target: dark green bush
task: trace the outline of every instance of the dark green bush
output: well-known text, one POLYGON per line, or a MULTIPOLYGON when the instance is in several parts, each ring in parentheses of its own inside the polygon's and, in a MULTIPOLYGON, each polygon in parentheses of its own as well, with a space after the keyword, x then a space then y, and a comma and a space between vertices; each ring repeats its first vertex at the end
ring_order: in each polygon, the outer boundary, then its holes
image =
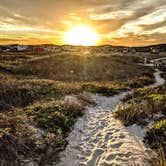
POLYGON ((165 166, 166 164, 166 120, 163 120, 156 122, 148 131, 145 137, 145 141, 151 148, 156 150, 158 154, 158 158, 155 160, 154 161, 154 165, 157 166, 165 166))
POLYGON ((156 123, 151 127, 150 128, 146 135, 145 140, 146 138, 147 142, 151 147, 156 149, 157 148, 161 146, 163 147, 165 154, 166 156, 166 140, 165 142, 166 138, 166 120, 162 120, 156 123))
POLYGON ((35 119, 36 122, 39 127, 44 129, 50 132, 56 133, 56 132, 59 128, 64 134, 69 131, 70 127, 74 124, 75 119, 79 116, 83 115, 84 109, 84 108, 77 104, 71 103, 64 103, 58 104, 55 102, 51 102, 53 103, 48 103, 41 105, 32 106, 27 108, 26 112, 35 119))

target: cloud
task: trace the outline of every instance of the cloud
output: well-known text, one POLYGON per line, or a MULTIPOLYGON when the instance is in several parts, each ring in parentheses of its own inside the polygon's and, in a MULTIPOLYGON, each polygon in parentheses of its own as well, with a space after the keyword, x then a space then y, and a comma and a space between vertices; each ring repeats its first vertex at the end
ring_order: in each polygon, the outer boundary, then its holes
POLYGON ((157 11, 159 6, 155 6, 155 7, 152 5, 144 7, 140 8, 137 8, 133 10, 129 9, 130 10, 120 10, 112 12, 101 14, 93 15, 92 13, 91 18, 94 22, 95 22, 102 25, 108 33, 108 31, 115 31, 121 28, 121 27, 129 22, 134 20, 135 22, 140 18, 156 11, 157 11))
POLYGON ((114 38, 110 41, 112 44, 119 45, 136 46, 141 46, 154 44, 161 43, 166 43, 166 33, 162 34, 161 33, 145 34, 140 34, 128 33, 126 36, 122 37, 119 38, 118 36, 114 38), (125 43, 127 44, 124 44, 125 43))
POLYGON ((9 38, 20 38, 20 40, 26 40, 26 42, 32 40, 31 36, 33 36, 33 40, 37 42, 41 39, 41 42, 46 41, 46 39, 54 40, 53 38, 58 41, 62 40, 62 34, 73 26, 77 24, 86 24, 91 26, 105 38, 104 42, 111 44, 114 43, 116 44, 124 42, 124 44, 132 44, 132 42, 130 41, 127 42, 127 37, 131 37, 131 40, 133 39, 135 43, 141 43, 144 39, 143 43, 156 42, 161 42, 158 40, 164 41, 163 37, 165 34, 160 32, 162 27, 166 24, 164 12, 166 9, 166 1, 164 0, 104 0, 80 0, 82 1, 74 0, 64 0, 60 1, 50 0, 36 0, 38 1, 30 0, 6 0, 0 2, 0 24, 1 32, 8 34, 9 38), (23 35, 23 29, 26 29, 26 34, 24 38, 21 38, 23 35))
POLYGON ((166 26, 166 17, 165 20, 162 21, 157 23, 147 25, 147 24, 140 25, 144 31, 154 30, 158 28, 160 28, 166 26))

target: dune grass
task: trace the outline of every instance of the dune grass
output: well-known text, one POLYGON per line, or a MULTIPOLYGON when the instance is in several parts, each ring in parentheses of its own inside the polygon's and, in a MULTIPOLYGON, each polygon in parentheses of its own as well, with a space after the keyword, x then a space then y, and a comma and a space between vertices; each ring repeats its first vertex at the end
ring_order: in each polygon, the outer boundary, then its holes
POLYGON ((76 93, 80 93, 84 91, 88 91, 94 93, 99 93, 108 96, 116 94, 120 92, 128 89, 141 87, 145 85, 153 83, 154 79, 153 74, 152 75, 153 70, 146 67, 140 66, 134 63, 138 61, 138 58, 129 56, 124 57, 118 56, 102 56, 102 51, 100 56, 96 56, 94 55, 86 57, 83 56, 83 52, 79 52, 79 55, 74 55, 69 52, 62 53, 59 55, 54 53, 46 56, 45 55, 35 55, 28 53, 25 56, 20 53, 18 55, 14 53, 7 55, 1 55, 0 60, 5 63, 0 63, 0 67, 2 64, 4 68, 0 68, 2 79, 0 83, 0 107, 6 109, 12 106, 16 107, 20 107, 25 106, 35 101, 45 98, 53 97, 57 98, 66 94, 76 93), (13 61, 18 64, 13 66, 10 62, 13 61), (21 59, 21 63, 17 63, 17 62, 21 59))
POLYGON ((149 127, 147 133, 145 137, 145 141, 152 149, 156 150, 157 154, 158 154, 158 158, 153 160, 153 162, 154 166, 165 166, 166 162, 166 146, 165 142, 166 138, 166 90, 166 84, 163 85, 155 88, 144 88, 138 89, 132 94, 127 95, 123 100, 122 103, 117 109, 114 114, 117 118, 121 120, 126 126, 136 124, 140 125, 144 127, 151 122, 155 123, 153 125, 149 127))
POLYGON ((141 88, 134 91, 134 93, 127 95, 122 101, 122 103, 118 108, 115 113, 115 116, 121 120, 126 125, 131 125, 135 123, 139 124, 143 124, 148 122, 149 120, 154 118, 155 116, 155 114, 165 114, 165 109, 166 107, 165 103, 166 99, 165 91, 166 93, 166 86, 165 84, 156 88, 141 88))
POLYGON ((120 81, 129 79, 135 77, 139 77, 147 74, 153 71, 151 69, 143 66, 139 66, 136 62, 138 61, 138 58, 126 55, 125 57, 115 55, 105 56, 102 55, 102 51, 100 56, 96 56, 93 54, 88 56, 84 56, 83 52, 80 52, 80 56, 76 54, 68 52, 70 53, 66 53, 58 55, 54 54, 41 59, 42 58, 36 58, 32 61, 27 61, 15 67, 11 70, 17 75, 22 77, 28 75, 32 75, 38 78, 55 80, 62 81, 83 81, 96 82, 94 81, 100 82, 120 80, 120 81))
POLYGON ((26 111, 28 115, 33 117, 33 118, 36 122, 38 127, 48 131, 49 132, 57 133, 55 132, 60 129, 61 129, 63 133, 65 133, 69 131, 71 126, 74 124, 74 120, 78 117, 83 115, 84 109, 84 108, 77 104, 73 103, 67 103, 59 104, 55 102, 51 102, 50 104, 48 103, 36 105, 33 105, 26 108, 26 111))
POLYGON ((51 98, 55 98, 57 99, 62 96, 65 95, 73 93, 79 93, 81 92, 81 88, 79 84, 63 83, 63 82, 44 80, 35 79, 27 80, 18 80, 15 79, 11 80, 4 80, 0 82, 0 101, 5 104, 1 104, 1 108, 3 111, 7 107, 11 108, 12 107, 24 107, 36 101, 43 99, 51 98), (3 110, 3 106, 5 107, 3 110))
POLYGON ((40 161, 37 161, 43 163, 54 160, 57 156, 55 154, 64 148, 66 144, 66 137, 68 133, 78 117, 83 115, 85 106, 74 103, 62 103, 58 102, 63 96, 76 94, 79 100, 83 101, 87 104, 92 103, 82 93, 85 91, 93 93, 98 93, 103 95, 110 96, 117 94, 123 91, 144 86, 145 85, 150 84, 154 81, 153 70, 136 64, 138 58, 128 56, 124 57, 118 56, 102 56, 102 51, 100 56, 93 55, 86 57, 79 55, 84 55, 84 52, 80 52, 76 55, 66 52, 64 55, 62 51, 60 55, 55 54, 45 55, 38 55, 28 54, 24 56, 23 54, 0 55, 0 74, 1 78, 0 85, 0 165, 19 165, 24 158, 40 156, 40 161))
POLYGON ((139 77, 128 81, 129 82, 119 82, 115 81, 109 82, 67 82, 57 81, 42 79, 27 79, 17 80, 12 78, 8 79, 9 78, 1 80, 0 85, 0 107, 1 111, 4 111, 12 107, 24 107, 34 102, 39 100, 51 98, 55 98, 57 99, 65 95, 72 94, 79 94, 84 92, 85 91, 93 93, 98 93, 107 96, 111 96, 130 89, 133 88, 139 87, 153 82, 153 77, 150 77, 144 76, 143 79, 139 77), (131 83, 132 81, 132 85, 131 87, 131 83))
MULTIPOLYGON (((37 157, 38 155, 47 157, 45 155, 51 149, 55 160, 56 156, 55 155, 58 151, 63 150, 66 144, 65 138, 67 133, 69 132, 71 127, 74 123, 77 117, 82 116, 84 112, 84 107, 75 103, 60 103, 53 101, 45 103, 37 103, 29 106, 23 109, 15 109, 6 112, 0 113, 0 165, 17 165, 21 162, 20 155, 23 155, 27 157, 37 157)), ((43 159, 42 156, 39 161, 43 159)))

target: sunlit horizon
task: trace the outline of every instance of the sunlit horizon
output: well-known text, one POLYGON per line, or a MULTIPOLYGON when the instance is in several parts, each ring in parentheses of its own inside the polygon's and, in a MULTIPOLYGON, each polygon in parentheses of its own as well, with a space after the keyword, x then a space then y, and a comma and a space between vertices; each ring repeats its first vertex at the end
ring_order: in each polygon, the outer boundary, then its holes
POLYGON ((111 1, 104 0, 100 1, 88 0, 77 1, 73 0, 63 0, 59 1, 49 0, 45 1, 23 0, 18 2, 17 0, 6 0, 0 2, 0 44, 47 44, 66 45, 64 44, 81 45, 111 45, 134 46, 142 46, 166 43, 166 0, 145 0, 141 1, 133 0, 111 1), (80 25, 87 27, 93 32, 88 32, 89 30, 79 33, 77 30, 71 31, 80 25), (86 36, 91 36, 91 39, 87 40, 86 36), (79 35, 72 35, 76 33, 79 35), (66 35, 69 37, 64 37, 66 35))
POLYGON ((99 35, 90 27, 82 25, 78 25, 76 26, 75 26, 69 31, 65 33, 64 40, 66 44, 68 44, 78 46, 78 45, 85 46, 92 46, 97 45, 97 43, 99 40, 99 35))

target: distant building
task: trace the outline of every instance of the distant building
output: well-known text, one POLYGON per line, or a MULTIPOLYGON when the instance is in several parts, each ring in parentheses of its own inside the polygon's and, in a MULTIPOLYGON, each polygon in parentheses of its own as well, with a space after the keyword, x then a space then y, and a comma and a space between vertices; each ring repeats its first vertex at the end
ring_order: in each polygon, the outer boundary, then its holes
POLYGON ((42 47, 40 46, 36 46, 34 47, 33 48, 33 52, 35 52, 40 53, 45 51, 46 50, 42 47))
POLYGON ((31 50, 30 46, 22 45, 7 45, 3 46, 0 46, 0 51, 13 52, 14 52, 21 51, 19 52, 24 51, 30 51, 31 50))
POLYGON ((17 45, 16 47, 16 51, 28 51, 30 49, 29 46, 23 45, 17 45))

